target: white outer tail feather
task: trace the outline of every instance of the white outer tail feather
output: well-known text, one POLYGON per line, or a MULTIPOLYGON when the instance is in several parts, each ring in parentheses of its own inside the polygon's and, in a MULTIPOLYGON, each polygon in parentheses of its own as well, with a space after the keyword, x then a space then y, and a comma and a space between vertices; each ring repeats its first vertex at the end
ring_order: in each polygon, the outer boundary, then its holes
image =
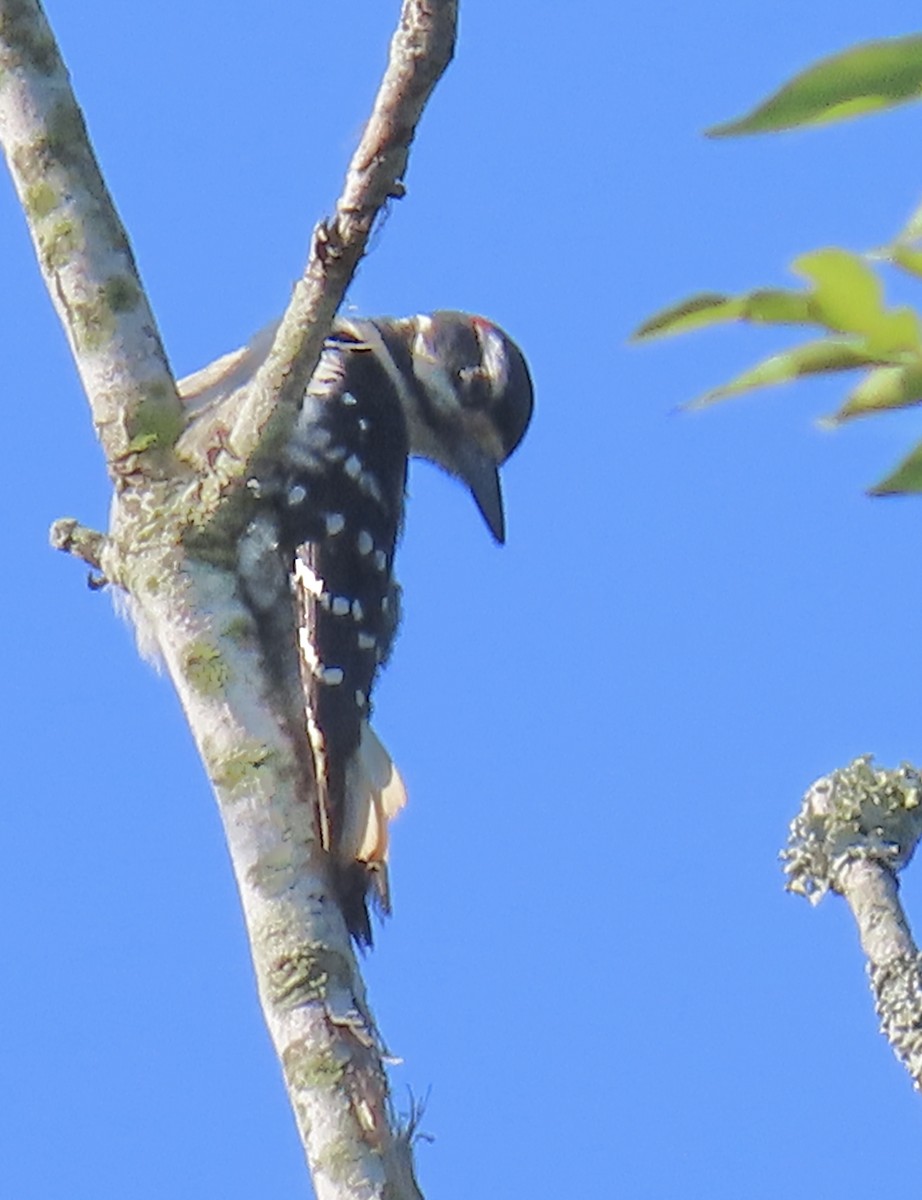
POLYGON ((362 727, 360 746, 347 767, 345 808, 340 843, 335 852, 343 863, 356 861, 386 866, 388 845, 388 824, 407 803, 407 795, 404 783, 388 752, 366 721, 362 727))

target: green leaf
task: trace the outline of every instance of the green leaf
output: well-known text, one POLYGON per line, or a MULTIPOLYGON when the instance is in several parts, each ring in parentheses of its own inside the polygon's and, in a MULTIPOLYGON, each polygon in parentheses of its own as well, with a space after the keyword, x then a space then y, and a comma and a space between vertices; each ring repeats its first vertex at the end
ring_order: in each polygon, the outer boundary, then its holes
POLYGON ((643 323, 631 336, 634 341, 683 332, 736 320, 745 320, 759 324, 797 324, 810 322, 810 299, 807 293, 780 289, 761 289, 734 297, 717 293, 697 294, 659 312, 643 323))
POLYGON ((913 212, 903 228, 894 240, 898 243, 910 242, 922 239, 922 205, 919 205, 913 212))
POLYGON ((869 495, 880 496, 922 492, 922 445, 919 445, 903 460, 897 468, 869 491, 869 495))
POLYGON ((827 123, 865 114, 919 98, 922 94, 922 34, 861 44, 820 61, 804 70, 744 117, 706 130, 708 136, 717 137, 774 131, 827 123))
POLYGON ((869 415, 882 411, 901 409, 922 403, 922 363, 916 362, 900 367, 882 367, 872 371, 851 393, 844 404, 831 418, 832 422, 838 424, 857 417, 869 415))
POLYGON ((827 248, 802 255, 791 266, 814 286, 812 291, 761 289, 734 296, 718 293, 701 293, 688 298, 653 315, 632 334, 634 341, 674 334, 738 320, 758 324, 818 324, 836 333, 852 333, 860 336, 870 352, 886 357, 922 349, 922 331, 917 313, 907 307, 885 309, 881 282, 863 257, 837 248, 827 248))
POLYGON ((869 351, 881 355, 917 350, 922 342, 918 316, 909 308, 884 309, 882 283, 863 258, 838 248, 827 248, 800 256, 792 265, 793 269, 815 285, 810 304, 814 319, 834 331, 861 335, 869 351))
POLYGON ((743 318, 757 324, 808 324, 814 321, 811 299, 808 295, 802 292, 780 289, 758 289, 741 298, 743 303, 743 318))
POLYGON ((882 356, 894 356, 904 352, 916 352, 922 345, 918 312, 906 306, 885 312, 882 320, 876 328, 868 330, 866 337, 868 349, 882 356))
POLYGON ((740 313, 740 303, 738 298, 716 293, 699 293, 657 312, 631 334, 631 340, 638 340, 682 332, 720 322, 736 319, 740 313))
POLYGON ((894 244, 886 249, 886 254, 889 261, 905 270, 916 278, 922 279, 922 250, 916 249, 906 245, 894 244))
POLYGON ((876 257, 902 269, 915 278, 922 279, 922 205, 919 205, 910 216, 903 228, 890 244, 883 247, 875 253, 876 257))
POLYGON ((863 332, 878 320, 883 312, 883 288, 877 276, 864 260, 854 254, 838 248, 827 248, 801 255, 792 262, 792 269, 814 285, 814 309, 822 323, 840 332, 863 332))
POLYGON ((768 358, 724 385, 705 394, 691 403, 688 407, 699 408, 762 387, 775 385, 813 374, 828 373, 880 365, 880 358, 861 344, 851 340, 824 339, 805 344, 768 358))

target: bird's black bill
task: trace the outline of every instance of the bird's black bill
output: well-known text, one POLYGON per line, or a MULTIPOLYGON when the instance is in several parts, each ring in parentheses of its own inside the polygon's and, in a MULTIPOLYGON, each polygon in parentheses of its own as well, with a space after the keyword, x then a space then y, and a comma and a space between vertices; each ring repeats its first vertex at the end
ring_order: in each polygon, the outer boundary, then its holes
POLYGON ((467 446, 462 448, 457 465, 460 477, 466 482, 483 517, 497 543, 503 544, 505 540, 505 524, 499 472, 496 463, 486 454, 475 446, 467 446))

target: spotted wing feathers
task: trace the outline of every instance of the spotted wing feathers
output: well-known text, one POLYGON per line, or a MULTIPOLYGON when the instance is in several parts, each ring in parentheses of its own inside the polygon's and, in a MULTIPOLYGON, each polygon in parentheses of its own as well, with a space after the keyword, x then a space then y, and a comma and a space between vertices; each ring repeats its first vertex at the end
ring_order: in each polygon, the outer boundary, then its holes
POLYGON ((395 546, 402 521, 407 457, 406 429, 399 401, 373 356, 339 340, 329 344, 306 395, 299 421, 285 455, 287 471, 283 484, 287 538, 296 546, 291 577, 306 722, 318 786, 321 834, 333 860, 337 886, 349 929, 361 944, 372 942, 365 898, 369 888, 386 912, 389 906, 386 869, 387 821, 406 801, 403 786, 384 749, 368 726, 373 686, 395 635, 399 592, 392 573, 395 546))

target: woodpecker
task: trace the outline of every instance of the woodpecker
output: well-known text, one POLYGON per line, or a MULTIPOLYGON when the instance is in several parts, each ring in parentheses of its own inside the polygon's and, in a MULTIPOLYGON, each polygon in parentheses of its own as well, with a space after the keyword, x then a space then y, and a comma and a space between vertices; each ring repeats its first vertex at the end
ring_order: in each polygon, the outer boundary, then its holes
POLYGON ((243 596, 254 614, 268 664, 295 702, 313 761, 318 795, 320 836, 331 860, 333 883, 350 933, 361 947, 372 943, 368 895, 384 915, 391 911, 387 869, 387 825, 407 800, 400 776, 369 724, 374 683, 391 650, 399 620, 400 589, 394 574, 394 553, 403 522, 408 456, 430 459, 467 485, 496 543, 506 540, 499 469, 524 436, 533 408, 533 388, 524 356, 507 334, 484 318, 451 310, 406 318, 340 319, 326 343, 290 437, 249 483, 256 505, 238 548, 238 576, 243 596))

